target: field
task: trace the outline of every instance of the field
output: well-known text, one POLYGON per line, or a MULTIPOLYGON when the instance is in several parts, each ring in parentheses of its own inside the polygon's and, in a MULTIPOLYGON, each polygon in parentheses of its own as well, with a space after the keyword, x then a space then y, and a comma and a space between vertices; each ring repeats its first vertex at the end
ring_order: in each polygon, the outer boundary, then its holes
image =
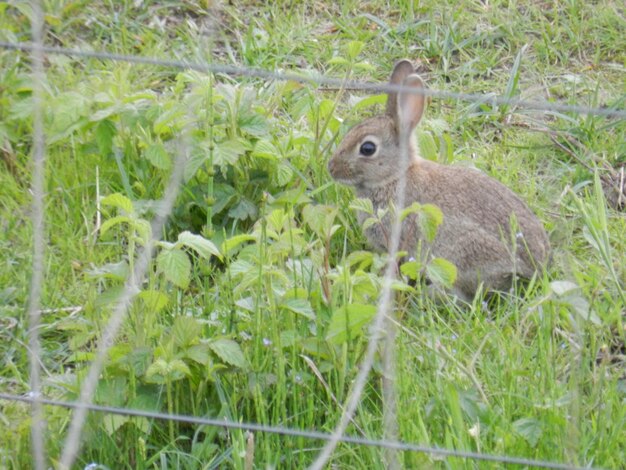
MULTIPOLYGON (((43 116, 46 144, 44 262, 35 268, 43 277, 39 356, 43 396, 54 400, 77 401, 102 335, 152 235, 160 239, 99 375, 94 404, 330 433, 335 428, 367 349, 371 319, 382 287, 386 255, 371 250, 356 217, 354 191, 331 180, 326 163, 349 126, 384 109, 385 95, 320 82, 324 78, 373 83, 385 82, 396 60, 410 58, 431 90, 484 95, 483 101, 432 98, 417 134, 422 156, 448 164, 476 167, 519 193, 546 226, 553 249, 551 266, 524 291, 463 307, 451 302, 435 304, 422 294, 422 283, 395 282, 395 392, 398 440, 412 444, 585 467, 622 468, 626 465, 626 209, 626 118, 552 109, 555 102, 591 109, 626 109, 626 10, 619 0, 526 0, 266 2, 46 0, 45 46, 307 76, 303 81, 202 71, 183 67, 52 53, 44 59, 43 116), (180 170, 180 188, 164 226, 150 225, 154 218, 175 170, 180 170), (489 101, 496 95, 542 103, 541 109, 489 101)), ((32 180, 34 92, 29 50, 0 49, 0 394, 23 395, 30 391, 28 298, 33 267, 32 180)), ((286 435, 95 412, 89 414, 74 468, 130 469, 305 468, 314 461, 325 441, 286 435)), ((28 403, 0 399, 0 468, 34 468, 28 403)), ((383 418, 385 360, 381 345, 347 434, 375 440, 390 435, 383 418)), ((533 467, 404 450, 398 454, 402 468, 528 468, 533 467)), ((27 2, 0 3, 0 42, 30 42, 32 10, 27 2)), ((327 468, 385 468, 388 456, 381 447, 339 443, 327 468)), ((73 413, 68 408, 45 406, 45 440, 48 465, 57 468, 73 413)))

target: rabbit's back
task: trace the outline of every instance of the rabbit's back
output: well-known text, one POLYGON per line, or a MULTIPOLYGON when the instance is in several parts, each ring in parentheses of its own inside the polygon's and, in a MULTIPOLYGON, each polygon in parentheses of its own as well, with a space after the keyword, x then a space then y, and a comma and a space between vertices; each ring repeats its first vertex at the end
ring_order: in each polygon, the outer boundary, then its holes
MULTIPOLYGON (((482 282, 490 290, 508 290, 514 277, 529 278, 546 264, 549 253, 549 241, 542 224, 522 200, 507 187, 477 170, 461 167, 445 166, 419 158, 406 174, 405 205, 409 205, 413 202, 436 205, 443 212, 443 221, 432 243, 428 243, 419 231, 415 215, 408 216, 402 224, 400 249, 411 255, 443 257, 457 266, 458 279, 455 287, 458 294, 466 299, 471 299, 482 282), (422 253, 415 252, 419 246, 422 253)), ((381 224, 373 225, 364 230, 369 242, 376 249, 385 251, 389 248, 391 217, 389 213, 381 224)), ((375 208, 386 208, 396 197, 397 183, 358 194, 371 199, 375 208)), ((361 213, 358 220, 363 223, 367 216, 361 213)))
POLYGON ((514 237, 520 242, 524 241, 538 264, 544 262, 549 252, 549 243, 547 235, 542 224, 522 199, 506 186, 476 169, 443 165, 421 159, 409 172, 410 176, 407 181, 407 198, 424 203, 431 203, 437 205, 447 217, 472 222, 489 232, 496 234, 502 233, 514 237), (515 233, 511 234, 511 229, 516 229, 515 233))
MULTIPOLYGON (((475 291, 482 278, 492 289, 501 290, 511 283, 511 274, 529 278, 546 263, 549 255, 549 241, 542 224, 524 202, 506 186, 477 170, 462 167, 446 166, 420 159, 411 169, 407 177, 406 195, 407 205, 412 201, 434 204, 440 208, 444 218, 430 249, 432 254, 449 260, 455 264, 461 277, 458 282, 468 282, 468 292, 475 291)), ((402 230, 403 249, 414 247, 421 238, 414 220, 407 219, 402 230)))

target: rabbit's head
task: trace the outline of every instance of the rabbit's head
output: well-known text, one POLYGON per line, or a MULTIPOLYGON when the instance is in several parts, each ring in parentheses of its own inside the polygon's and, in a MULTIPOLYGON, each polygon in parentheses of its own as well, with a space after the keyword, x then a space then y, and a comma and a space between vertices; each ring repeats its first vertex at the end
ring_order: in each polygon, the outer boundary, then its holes
POLYGON ((395 66, 390 78, 390 85, 402 85, 408 90, 388 93, 387 105, 385 114, 369 118, 350 129, 330 160, 328 166, 331 176, 339 182, 351 185, 363 190, 379 188, 399 178, 413 162, 419 158, 413 133, 422 116, 425 105, 425 96, 411 91, 424 88, 424 84, 409 61, 401 60, 395 66))

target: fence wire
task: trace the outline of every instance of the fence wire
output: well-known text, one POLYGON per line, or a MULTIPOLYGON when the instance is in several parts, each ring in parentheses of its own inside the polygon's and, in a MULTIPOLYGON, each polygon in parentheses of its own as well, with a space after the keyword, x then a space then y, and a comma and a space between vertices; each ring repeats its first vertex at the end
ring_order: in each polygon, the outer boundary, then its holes
MULTIPOLYGON (((39 402, 44 405, 74 409, 84 408, 90 411, 122 416, 171 421, 236 430, 283 435, 289 437, 300 437, 315 440, 329 441, 333 438, 331 434, 318 431, 302 430, 287 427, 263 425, 255 423, 249 423, 176 414, 172 414, 136 409, 115 407, 54 400, 40 398, 39 402)), ((399 441, 369 439, 362 437, 343 435, 338 440, 343 443, 373 447, 393 449, 401 451, 429 454, 435 456, 468 459, 539 468, 579 470, 600 470, 594 467, 582 467, 562 463, 475 452, 454 450, 445 448, 418 445, 399 441)), ((29 396, 0 393, 0 399, 15 402, 31 403, 36 399, 29 396)))
MULTIPOLYGON (((394 310, 393 305, 394 299, 393 282, 396 278, 397 268, 396 262, 402 231, 402 218, 401 214, 406 202, 407 172, 402 172, 395 189, 394 199, 397 210, 393 216, 389 243, 387 247, 388 257, 383 283, 377 306, 377 311, 370 327, 370 336, 366 351, 340 419, 331 437, 311 466, 309 470, 322 470, 330 458, 341 438, 344 434, 357 409, 373 365, 379 342, 384 338, 383 361, 386 365, 393 360, 394 352, 395 326, 393 322, 394 310)), ((395 383, 395 368, 384 370, 383 401, 383 419, 385 436, 395 437, 396 429, 395 419, 397 411, 395 407, 396 400, 395 391, 392 384, 395 383)), ((401 149, 398 161, 400 168, 407 168, 411 157, 409 148, 410 136, 413 130, 401 125, 398 134, 401 149)), ((397 454, 391 450, 385 454, 385 467, 394 470, 399 469, 399 460, 397 454)), ((390 94, 388 99, 395 95, 390 94)))
MULTIPOLYGON (((38 383, 32 383, 30 397, 0 393, 0 399, 30 403, 35 411, 38 405, 64 407, 75 411, 61 461, 62 468, 70 468, 79 449, 80 435, 87 411, 181 422, 297 437, 326 441, 326 445, 311 468, 323 468, 338 442, 410 452, 416 452, 443 457, 452 457, 540 468, 567 469, 584 468, 562 463, 425 446, 402 442, 394 439, 378 440, 345 435, 345 430, 357 406, 377 349, 377 345, 392 307, 391 286, 394 274, 390 264, 387 269, 379 303, 379 309, 372 328, 366 355, 339 423, 333 434, 252 423, 244 423, 91 404, 96 383, 109 347, 112 343, 124 317, 127 306, 143 277, 151 257, 153 239, 141 256, 135 272, 126 284, 125 291, 101 340, 97 358, 91 365, 89 378, 82 387, 80 401, 66 402, 41 398, 38 383)), ((168 59, 43 46, 34 35, 34 43, 0 41, 0 48, 30 52, 33 59, 44 54, 58 54, 72 57, 116 61, 236 76, 254 77, 264 80, 293 81, 311 85, 335 87, 380 93, 405 91, 442 99, 463 101, 494 106, 501 106, 553 113, 570 113, 601 116, 608 118, 626 118, 626 109, 572 105, 558 102, 527 100, 513 96, 461 93, 425 88, 407 88, 397 85, 350 81, 321 75, 305 75, 297 73, 168 59)), ((169 216, 181 177, 176 170, 184 166, 177 163, 164 198, 162 208, 153 224, 153 234, 160 234, 163 221, 169 216)), ((400 227, 397 220, 394 225, 391 247, 392 255, 397 249, 400 227)), ((34 127, 34 142, 41 142, 42 153, 44 148, 43 128, 34 127)), ((398 207, 402 208, 404 191, 399 187, 397 197, 398 207)), ((33 76, 37 78, 37 60, 33 60, 33 76)), ((35 172, 32 185, 42 184, 35 172)), ((34 119, 41 118, 41 111, 35 107, 34 119)), ((40 460, 35 440, 36 462, 40 460)), ((37 284, 34 277, 30 287, 37 284)), ((30 379, 37 381, 36 375, 30 379)))
POLYGON ((0 41, 0 48, 16 50, 30 51, 36 48, 47 54, 55 54, 73 57, 91 58, 166 67, 170 68, 195 70, 200 72, 260 78, 265 80, 292 81, 300 83, 323 85, 348 89, 375 92, 398 92, 402 91, 419 94, 441 99, 463 101, 494 106, 508 106, 537 111, 564 113, 568 112, 578 114, 603 116, 609 118, 626 118, 626 109, 615 109, 608 107, 594 107, 578 105, 573 105, 557 102, 523 99, 519 97, 490 94, 478 94, 454 92, 429 88, 424 88, 417 90, 397 85, 362 82, 318 75, 306 75, 290 72, 272 71, 255 68, 239 67, 230 65, 202 63, 181 60, 119 54, 101 51, 92 51, 46 46, 40 47, 34 44, 25 42, 10 42, 0 41))
MULTIPOLYGON (((38 399, 41 395, 40 359, 42 350, 39 332, 41 315, 40 310, 42 288, 44 279, 42 267, 44 262, 45 242, 44 207, 45 165, 46 159, 43 108, 43 89, 46 76, 44 68, 44 54, 39 46, 30 50, 33 84, 32 94, 33 100, 33 138, 32 159, 33 169, 31 185, 32 199, 31 223, 33 232, 32 239, 32 264, 31 281, 28 300, 29 342, 29 353, 30 371, 29 375, 30 389, 36 399, 31 402, 31 439, 35 470, 44 470, 46 458, 45 454, 44 423, 42 404, 38 399)), ((32 12, 31 25, 33 41, 38 46, 43 45, 43 33, 44 15, 40 2, 34 2, 32 12)))

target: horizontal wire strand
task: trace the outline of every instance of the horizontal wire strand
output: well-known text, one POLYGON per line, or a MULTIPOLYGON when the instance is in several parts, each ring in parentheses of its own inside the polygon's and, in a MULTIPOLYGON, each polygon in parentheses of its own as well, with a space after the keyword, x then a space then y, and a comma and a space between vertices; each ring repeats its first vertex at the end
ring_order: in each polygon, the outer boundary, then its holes
MULTIPOLYGON (((402 91, 449 100, 455 100, 492 105, 503 105, 517 107, 529 110, 564 113, 569 112, 579 114, 603 116, 609 118, 626 118, 626 109, 616 109, 564 104, 564 103, 522 99, 517 97, 509 97, 492 94, 476 94, 446 91, 429 88, 404 87, 399 85, 373 83, 345 80, 321 75, 311 76, 289 72, 270 71, 262 69, 241 67, 218 64, 209 64, 180 60, 120 54, 100 51, 88 51, 58 47, 44 46, 39 49, 44 53, 124 62, 193 70, 200 72, 252 77, 268 80, 291 81, 308 84, 313 83, 326 86, 341 87, 357 90, 381 92, 398 92, 402 91)), ((15 50, 30 51, 38 47, 36 45, 26 42, 19 43, 0 41, 0 48, 15 50)))
MULTIPOLYGON (((44 405, 74 409, 83 407, 91 411, 119 415, 172 421, 250 431, 328 441, 332 438, 331 434, 318 431, 299 430, 291 428, 233 421, 157 412, 137 409, 123 408, 74 402, 68 402, 43 398, 37 398, 38 402, 44 405)), ((396 441, 379 440, 343 435, 339 440, 344 443, 393 449, 412 452, 430 454, 446 457, 453 457, 510 464, 522 465, 539 468, 579 470, 591 470, 595 467, 580 467, 562 463, 466 451, 460 451, 436 447, 431 447, 396 441)), ((14 401, 28 403, 35 401, 34 397, 4 393, 0 393, 0 400, 14 401)))

